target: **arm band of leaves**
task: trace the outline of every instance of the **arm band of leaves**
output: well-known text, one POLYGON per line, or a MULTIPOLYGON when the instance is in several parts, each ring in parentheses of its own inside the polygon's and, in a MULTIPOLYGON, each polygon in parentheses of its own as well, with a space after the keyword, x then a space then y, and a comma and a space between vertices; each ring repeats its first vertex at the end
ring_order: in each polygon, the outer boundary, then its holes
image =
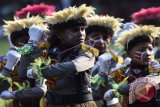
POLYGON ((23 45, 25 46, 18 48, 20 47, 15 47, 17 51, 21 53, 23 55, 30 54, 33 50, 33 46, 27 45, 23 45))
POLYGON ((51 62, 51 61, 50 57, 47 58, 39 57, 35 59, 33 64, 32 62, 31 65, 29 68, 31 68, 35 71, 34 72, 39 78, 42 77, 41 69, 40 69, 43 65, 43 67, 48 66, 51 62))

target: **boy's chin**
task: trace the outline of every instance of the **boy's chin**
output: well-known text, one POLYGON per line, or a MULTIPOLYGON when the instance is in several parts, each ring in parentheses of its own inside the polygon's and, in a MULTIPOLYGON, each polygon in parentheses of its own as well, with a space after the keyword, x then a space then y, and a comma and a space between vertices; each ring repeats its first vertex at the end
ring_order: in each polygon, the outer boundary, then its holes
POLYGON ((151 62, 145 62, 142 64, 148 66, 150 63, 151 62))

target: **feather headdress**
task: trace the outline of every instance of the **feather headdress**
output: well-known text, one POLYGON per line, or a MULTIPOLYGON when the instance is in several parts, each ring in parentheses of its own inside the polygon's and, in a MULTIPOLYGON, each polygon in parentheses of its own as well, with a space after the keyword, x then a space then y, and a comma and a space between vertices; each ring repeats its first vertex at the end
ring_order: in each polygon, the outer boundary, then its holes
POLYGON ((20 31, 26 28, 28 28, 33 25, 37 25, 43 28, 44 30, 48 31, 48 26, 43 23, 43 19, 41 17, 37 16, 31 16, 33 17, 28 17, 24 19, 19 19, 15 17, 14 16, 14 20, 12 21, 4 21, 5 23, 5 25, 3 25, 4 32, 4 36, 8 36, 12 34, 11 33, 16 31, 20 31))
POLYGON ((121 33, 118 39, 115 41, 117 45, 121 45, 125 47, 125 45, 128 45, 130 41, 134 39, 135 37, 144 36, 144 35, 149 37, 150 38, 154 38, 158 36, 159 34, 160 27, 159 29, 159 27, 149 26, 145 26, 147 25, 143 26, 136 26, 135 28, 127 30, 121 33))
POLYGON ((26 6, 28 7, 23 8, 19 11, 16 11, 16 12, 15 16, 19 18, 25 18, 29 12, 30 15, 51 15, 54 11, 55 13, 55 6, 53 5, 49 5, 42 3, 41 4, 29 5, 26 6))
POLYGON ((46 22, 52 25, 58 24, 59 23, 66 22, 70 20, 74 20, 75 18, 75 20, 80 18, 83 17, 90 16, 88 15, 94 14, 94 10, 96 9, 90 6, 87 6, 84 4, 79 7, 78 8, 74 6, 75 7, 70 7, 57 12, 55 12, 50 16, 46 16, 46 22))
POLYGON ((100 26, 108 28, 111 28, 114 32, 119 31, 121 26, 122 26, 122 22, 121 24, 122 19, 118 18, 115 18, 111 16, 105 15, 107 16, 94 15, 90 17, 88 17, 86 18, 88 27, 93 26, 100 26))
POLYGON ((151 7, 153 8, 143 9, 139 10, 141 11, 136 12, 131 15, 132 21, 133 22, 137 24, 142 24, 151 25, 155 25, 157 22, 160 26, 160 19, 159 21, 160 15, 160 7, 151 7), (145 21, 147 22, 144 22, 145 21))

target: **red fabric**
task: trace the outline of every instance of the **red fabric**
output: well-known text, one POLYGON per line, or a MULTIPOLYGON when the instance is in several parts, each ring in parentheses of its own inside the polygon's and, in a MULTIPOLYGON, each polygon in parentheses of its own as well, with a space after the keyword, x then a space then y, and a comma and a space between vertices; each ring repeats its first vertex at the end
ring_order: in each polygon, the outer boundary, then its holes
POLYGON ((132 21, 132 22, 137 23, 142 22, 140 21, 146 20, 158 18, 160 18, 160 7, 151 7, 153 8, 143 9, 139 10, 141 11, 136 12, 131 15, 132 21))
POLYGON ((55 6, 53 5, 49 5, 42 3, 41 4, 29 5, 26 6, 28 7, 23 8, 19 11, 16 11, 16 12, 15 16, 21 19, 21 18, 25 18, 29 12, 31 15, 51 15, 54 11, 55 13, 55 6))

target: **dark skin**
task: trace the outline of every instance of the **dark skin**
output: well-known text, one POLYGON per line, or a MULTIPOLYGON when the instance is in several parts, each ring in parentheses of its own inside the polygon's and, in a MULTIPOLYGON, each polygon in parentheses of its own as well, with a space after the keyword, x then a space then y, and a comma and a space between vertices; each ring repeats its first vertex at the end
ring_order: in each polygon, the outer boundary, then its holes
POLYGON ((160 45, 160 37, 156 37, 158 38, 155 38, 154 43, 155 46, 159 47, 160 45))
POLYGON ((16 39, 13 45, 17 47, 22 47, 23 46, 28 42, 29 36, 23 36, 21 35, 20 37, 16 39))
POLYGON ((72 50, 76 48, 75 46, 76 46, 78 47, 82 42, 83 44, 86 36, 85 27, 86 26, 78 26, 76 27, 68 28, 60 30, 56 30, 55 33, 60 42, 58 47, 60 48, 61 54, 61 59, 60 59, 61 61, 64 57, 74 51, 72 50))
POLYGON ((28 28, 24 28, 26 29, 22 29, 19 31, 12 32, 10 36, 10 39, 13 45, 17 47, 20 47, 25 46, 23 45, 27 43, 29 39, 28 28))
POLYGON ((87 35, 87 44, 88 44, 98 49, 100 53, 101 54, 105 53, 107 48, 111 41, 111 36, 106 34, 106 33, 100 31, 98 32, 93 32, 87 35))
POLYGON ((128 51, 127 52, 127 56, 131 58, 132 62, 133 63, 137 65, 144 66, 144 65, 148 66, 150 61, 153 59, 153 47, 152 43, 148 42, 142 42, 144 43, 140 43, 138 44, 128 51))
POLYGON ((84 43, 84 42, 86 35, 85 30, 85 26, 80 26, 76 27, 68 28, 61 30, 57 30, 55 31, 56 35, 58 35, 57 37, 60 41, 60 48, 63 50, 73 47, 82 43, 84 43))

